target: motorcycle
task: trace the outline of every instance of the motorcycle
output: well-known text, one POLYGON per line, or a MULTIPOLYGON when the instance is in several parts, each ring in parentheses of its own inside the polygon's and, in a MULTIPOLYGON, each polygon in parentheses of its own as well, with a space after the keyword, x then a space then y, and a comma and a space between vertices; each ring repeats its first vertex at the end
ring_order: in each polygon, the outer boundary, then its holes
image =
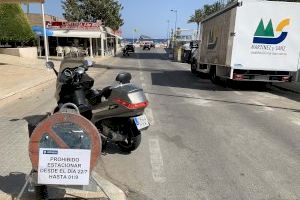
POLYGON ((121 151, 129 152, 137 149, 141 142, 141 131, 146 130, 150 125, 144 113, 145 108, 148 106, 148 101, 142 89, 136 86, 130 82, 132 77, 130 73, 124 72, 119 73, 116 78, 117 84, 113 86, 106 87, 101 90, 93 89, 94 81, 86 72, 94 64, 89 61, 84 61, 82 65, 76 60, 64 60, 61 64, 59 71, 55 70, 53 62, 47 62, 46 66, 54 71, 57 76, 56 92, 57 106, 54 110, 54 112, 58 112, 60 110, 61 106, 67 103, 72 103, 77 106, 81 115, 93 122, 98 129, 101 136, 103 147, 104 148, 108 141, 112 142, 118 145, 121 151))
POLYGON ((129 56, 129 52, 125 47, 123 50, 123 56, 129 56))

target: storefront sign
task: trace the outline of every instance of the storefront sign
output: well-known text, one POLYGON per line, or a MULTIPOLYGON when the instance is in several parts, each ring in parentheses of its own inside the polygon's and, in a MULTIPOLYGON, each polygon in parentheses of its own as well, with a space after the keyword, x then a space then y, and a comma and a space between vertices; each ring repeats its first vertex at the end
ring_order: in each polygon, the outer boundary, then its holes
POLYGON ((63 21, 65 22, 59 21, 53 21, 51 22, 47 21, 46 24, 47 27, 53 29, 60 29, 77 30, 98 30, 100 29, 102 24, 101 21, 95 22, 97 23, 89 22, 69 22, 63 21))
POLYGON ((89 185, 90 166, 90 162, 91 150, 75 149, 68 149, 40 148, 39 155, 38 180, 38 184, 45 184, 68 185, 89 185))

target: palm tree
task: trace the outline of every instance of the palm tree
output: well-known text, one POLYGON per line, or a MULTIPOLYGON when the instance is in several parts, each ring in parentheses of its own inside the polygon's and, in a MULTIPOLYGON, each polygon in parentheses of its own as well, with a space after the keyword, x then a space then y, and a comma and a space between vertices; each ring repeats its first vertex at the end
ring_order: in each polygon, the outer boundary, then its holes
POLYGON ((201 21, 204 19, 203 11, 202 9, 199 9, 195 10, 195 11, 194 15, 190 16, 190 20, 189 18, 188 23, 196 23, 197 25, 197 36, 198 34, 198 33, 201 21))

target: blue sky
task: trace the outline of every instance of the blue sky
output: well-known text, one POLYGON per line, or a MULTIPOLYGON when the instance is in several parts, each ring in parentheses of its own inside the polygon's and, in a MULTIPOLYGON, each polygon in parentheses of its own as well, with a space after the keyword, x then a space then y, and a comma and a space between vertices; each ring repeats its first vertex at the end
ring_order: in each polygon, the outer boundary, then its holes
MULTIPOLYGON (((194 12, 194 10, 200 8, 205 4, 214 2, 214 0, 119 0, 124 8, 122 12, 122 16, 125 22, 122 28, 123 33, 123 37, 127 38, 131 38, 133 34, 133 29, 137 29, 138 31, 137 35, 143 34, 149 36, 153 38, 166 38, 167 34, 167 29, 168 25, 167 20, 170 20, 170 29, 175 27, 175 13, 170 11, 171 9, 178 10, 178 16, 177 27, 189 29, 195 29, 197 25, 193 24, 188 24, 187 21, 194 12)), ((62 17, 63 10, 61 6, 61 0, 46 0, 45 9, 45 13, 61 17, 62 17)), ((40 12, 40 4, 30 4, 30 12, 40 12)))

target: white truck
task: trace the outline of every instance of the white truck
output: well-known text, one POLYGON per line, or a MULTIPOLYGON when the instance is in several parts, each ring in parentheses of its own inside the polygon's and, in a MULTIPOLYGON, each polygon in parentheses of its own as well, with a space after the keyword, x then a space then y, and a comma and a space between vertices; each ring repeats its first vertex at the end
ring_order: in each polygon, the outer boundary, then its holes
POLYGON ((300 48, 300 3, 248 0, 234 2, 218 12, 208 17, 201 22, 201 29, 198 48, 193 55, 191 62, 191 69, 192 73, 208 73, 212 82, 218 82, 220 78, 241 81, 283 82, 287 82, 292 80, 299 68, 300 48))

